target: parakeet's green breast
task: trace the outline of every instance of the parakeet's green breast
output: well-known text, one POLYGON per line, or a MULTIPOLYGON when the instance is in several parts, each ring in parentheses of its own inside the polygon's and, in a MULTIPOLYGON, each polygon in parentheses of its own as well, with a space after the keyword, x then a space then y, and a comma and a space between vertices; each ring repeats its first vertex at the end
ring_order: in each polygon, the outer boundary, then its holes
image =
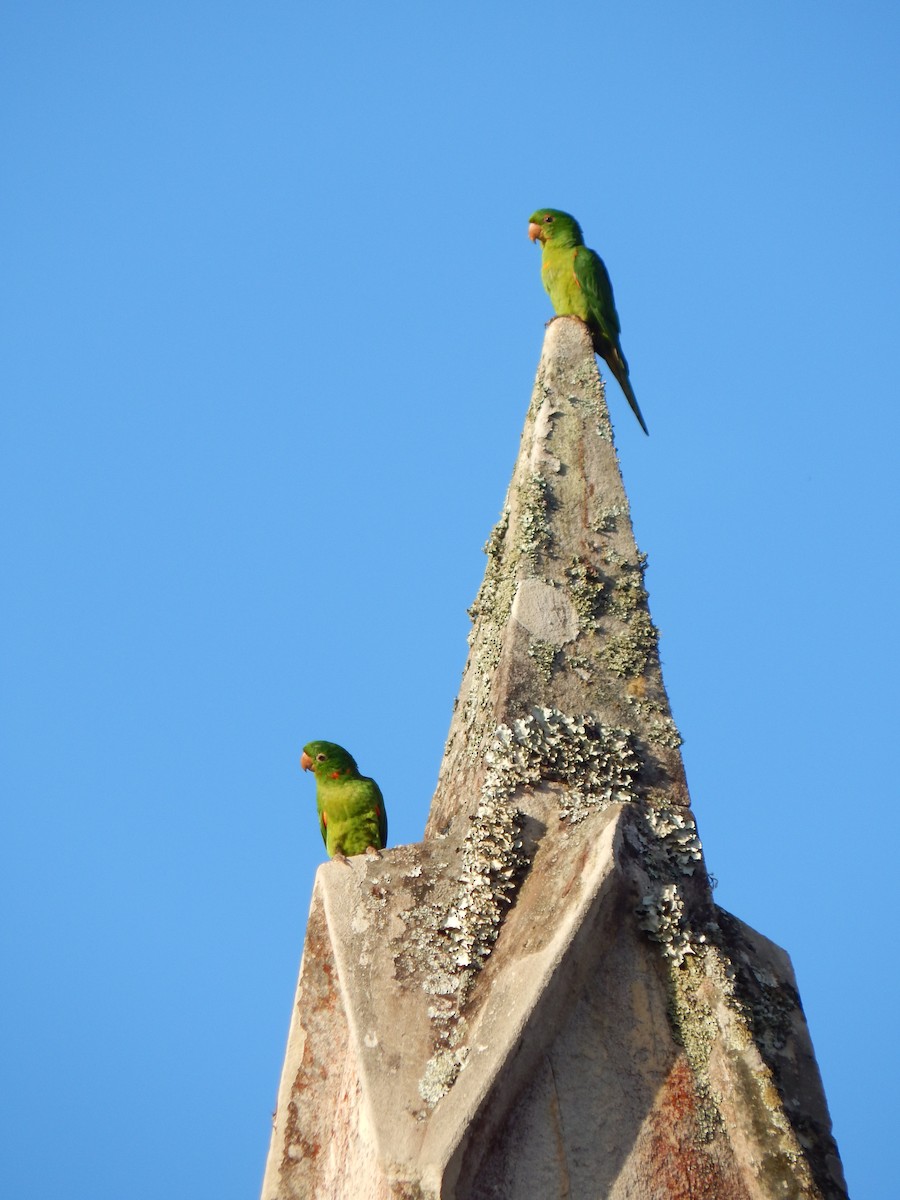
POLYGON ((590 316, 588 302, 578 281, 575 272, 575 257, 578 247, 566 246, 555 247, 552 243, 546 243, 543 248, 542 259, 542 281, 557 314, 572 314, 586 321, 590 316))

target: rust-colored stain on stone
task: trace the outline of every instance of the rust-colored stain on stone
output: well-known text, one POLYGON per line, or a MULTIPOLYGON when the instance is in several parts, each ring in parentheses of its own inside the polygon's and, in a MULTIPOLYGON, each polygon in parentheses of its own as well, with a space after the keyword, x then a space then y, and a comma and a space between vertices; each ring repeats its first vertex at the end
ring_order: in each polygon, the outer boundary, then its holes
POLYGON ((299 1162, 313 1163, 318 1159, 325 1145, 327 1127, 319 1117, 310 1120, 313 1110, 305 1096, 321 1096, 335 1060, 346 1052, 346 1038, 335 1037, 335 1031, 343 1029, 343 1022, 334 1016, 340 1000, 328 930, 321 907, 314 902, 309 919, 296 1007, 303 1014, 302 1027, 306 1033, 301 1060, 292 1082, 291 1098, 286 1107, 281 1162, 282 1178, 289 1178, 299 1162))
POLYGON ((685 1059, 681 1057, 672 1068, 650 1123, 649 1137, 642 1177, 647 1180, 647 1200, 750 1200, 750 1196, 738 1174, 730 1148, 722 1135, 718 1133, 711 1142, 704 1142, 698 1117, 700 1108, 693 1072, 685 1059))

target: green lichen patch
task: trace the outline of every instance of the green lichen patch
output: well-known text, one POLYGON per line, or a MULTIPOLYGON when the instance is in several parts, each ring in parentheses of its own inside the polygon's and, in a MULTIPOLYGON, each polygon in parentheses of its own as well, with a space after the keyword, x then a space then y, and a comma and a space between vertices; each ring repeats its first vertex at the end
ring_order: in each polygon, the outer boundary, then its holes
POLYGON ((508 595, 504 597, 504 582, 509 574, 504 568, 503 560, 505 540, 509 521, 509 510, 505 509, 500 519, 492 531, 484 547, 484 551, 488 557, 488 563, 483 580, 475 599, 468 610, 468 614, 473 621, 484 616, 495 622, 505 620, 512 602, 513 587, 509 586, 505 589, 508 595))
POLYGON ((518 496, 520 505, 519 524, 519 548, 533 566, 537 565, 538 556, 549 548, 551 541, 551 534, 546 520, 548 509, 552 499, 552 492, 546 479, 540 473, 533 473, 520 485, 518 496))
POLYGON ((726 942, 730 949, 730 960, 733 965, 734 987, 730 997, 731 1005, 747 1023, 759 1048, 768 1062, 774 1061, 775 1055, 786 1046, 792 1034, 795 1014, 803 1011, 799 994, 794 986, 776 976, 760 964, 754 951, 744 942, 739 925, 730 914, 719 908, 718 921, 726 935, 726 942))
POLYGON ((628 621, 638 610, 646 609, 648 602, 648 596, 644 583, 644 573, 642 564, 622 562, 619 567, 608 603, 608 608, 610 613, 628 621))
POLYGON ((632 677, 643 674, 657 648, 658 634, 647 611, 639 610, 633 614, 622 632, 611 635, 598 653, 603 664, 616 675, 623 678, 632 677))
POLYGON ((703 1140, 710 1143, 724 1126, 709 1077, 709 1058, 720 1031, 715 1015, 706 998, 707 949, 703 948, 700 956, 676 966, 674 962, 670 963, 668 979, 668 1015, 675 1039, 683 1046, 694 1077, 698 1100, 697 1117, 700 1133, 703 1140))
POLYGON ((505 508, 500 518, 492 530, 483 548, 483 552, 490 558, 498 558, 502 553, 503 543, 508 529, 510 513, 508 508, 505 508))
POLYGON ((592 664, 590 660, 586 655, 575 653, 566 653, 565 657, 568 667, 580 677, 584 682, 589 683, 593 677, 592 664))
POLYGON ((668 983, 668 1015, 676 1040, 683 1046, 695 1079, 701 1137, 711 1141, 725 1125, 721 1113, 722 1099, 710 1081, 710 1061, 715 1047, 720 1065, 726 1062, 730 1104, 741 1111, 761 1152, 756 1159, 756 1174, 765 1195, 807 1197, 819 1195, 769 1068, 761 1063, 754 1069, 742 1048, 750 1042, 744 1021, 732 1021, 728 1037, 708 998, 718 995, 739 1016, 739 1009, 735 1009, 735 976, 732 960, 713 944, 701 947, 697 955, 677 967, 670 963, 668 983))
POLYGON ((534 660, 538 674, 545 683, 549 683, 551 679, 554 665, 559 649, 556 645, 550 642, 538 639, 532 639, 529 644, 528 655, 534 660))
POLYGON ((590 523, 590 527, 594 532, 599 534, 616 532, 619 525, 619 518, 627 515, 627 509, 625 505, 615 504, 602 507, 598 509, 590 523))
POLYGON ((593 630, 597 628, 597 623, 607 606, 608 591, 604 581, 591 562, 580 556, 574 556, 566 570, 569 594, 584 629, 593 630))

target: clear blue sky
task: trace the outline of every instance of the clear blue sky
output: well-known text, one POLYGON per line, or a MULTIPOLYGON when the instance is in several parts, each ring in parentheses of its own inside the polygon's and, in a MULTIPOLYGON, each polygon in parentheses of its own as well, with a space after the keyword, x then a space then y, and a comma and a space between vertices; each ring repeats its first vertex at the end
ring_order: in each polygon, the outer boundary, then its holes
POLYGON ((682 730, 694 805, 721 903, 791 952, 854 1198, 896 1196, 897 569, 900 13, 895 3, 619 4, 517 4, 59 3, 7 0, 0 25, 2 295, 3 1019, 0 1193, 4 1195, 128 1200, 247 1200, 260 1184, 314 872, 322 857, 310 781, 297 767, 302 743, 320 736, 345 743, 384 788, 394 843, 420 839, 466 652, 467 612, 484 568, 481 548, 504 500, 549 311, 525 225, 538 205, 574 211, 615 281, 625 351, 652 437, 645 439, 613 383, 610 402, 675 716, 682 730))

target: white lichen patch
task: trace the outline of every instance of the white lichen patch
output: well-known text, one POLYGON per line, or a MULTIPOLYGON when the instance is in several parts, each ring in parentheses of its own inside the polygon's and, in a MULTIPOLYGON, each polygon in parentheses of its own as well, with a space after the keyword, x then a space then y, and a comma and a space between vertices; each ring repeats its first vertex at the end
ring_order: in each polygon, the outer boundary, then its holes
MULTIPOLYGON (((460 1037, 461 1010, 475 975, 491 953, 521 873, 527 862, 520 834, 522 818, 513 801, 518 789, 547 780, 566 784, 559 815, 575 822, 615 801, 635 800, 633 783, 639 766, 628 732, 570 716, 552 708, 536 708, 526 717, 496 728, 486 759, 487 769, 476 810, 466 835, 455 899, 436 921, 432 910, 415 914, 420 920, 425 917, 428 928, 417 930, 418 941, 431 940, 431 949, 420 946, 417 957, 431 961, 425 987, 432 996, 444 998, 428 1010, 437 1039, 453 1044, 460 1037)), ((451 1086, 456 1074, 449 1067, 463 1061, 438 1051, 419 1086, 424 1099, 433 1104, 451 1086)))
MULTIPOLYGON (((702 860, 702 846, 693 816, 690 810, 648 806, 646 813, 647 825, 658 840, 656 857, 664 856, 666 863, 666 874, 673 867, 683 875, 693 875, 696 867, 702 860)), ((648 865, 652 865, 652 857, 648 865)))
POLYGON ((639 767, 629 731, 566 715, 553 708, 534 708, 530 715, 497 728, 491 748, 486 757, 490 770, 485 785, 512 790, 519 786, 549 780, 567 785, 560 808, 560 816, 574 823, 584 819, 589 811, 601 809, 615 802, 629 802, 635 799, 634 783, 639 767))
POLYGON ((647 886, 638 909, 639 925, 662 947, 664 955, 679 966, 687 955, 697 953, 707 942, 706 933, 693 928, 687 914, 679 880, 693 875, 702 863, 702 847, 691 810, 651 802, 642 806, 640 823, 633 828, 647 886))
POLYGON ((468 1054, 468 1049, 464 1047, 453 1049, 442 1048, 433 1055, 426 1065, 424 1073, 418 1085, 420 1095, 426 1103, 433 1106, 450 1090, 464 1064, 468 1054))
POLYGON ((462 857, 462 866, 456 900, 440 924, 450 961, 448 973, 455 977, 459 996, 463 1001, 472 977, 489 954, 499 933, 502 918, 524 859, 520 834, 520 815, 508 802, 508 793, 496 787, 489 772, 482 790, 482 799, 467 831, 462 857))
POLYGON ((662 949, 663 954, 679 967, 687 955, 696 953, 696 944, 706 943, 705 935, 694 935, 685 921, 685 905, 677 884, 668 883, 643 896, 639 910, 639 924, 662 949))

